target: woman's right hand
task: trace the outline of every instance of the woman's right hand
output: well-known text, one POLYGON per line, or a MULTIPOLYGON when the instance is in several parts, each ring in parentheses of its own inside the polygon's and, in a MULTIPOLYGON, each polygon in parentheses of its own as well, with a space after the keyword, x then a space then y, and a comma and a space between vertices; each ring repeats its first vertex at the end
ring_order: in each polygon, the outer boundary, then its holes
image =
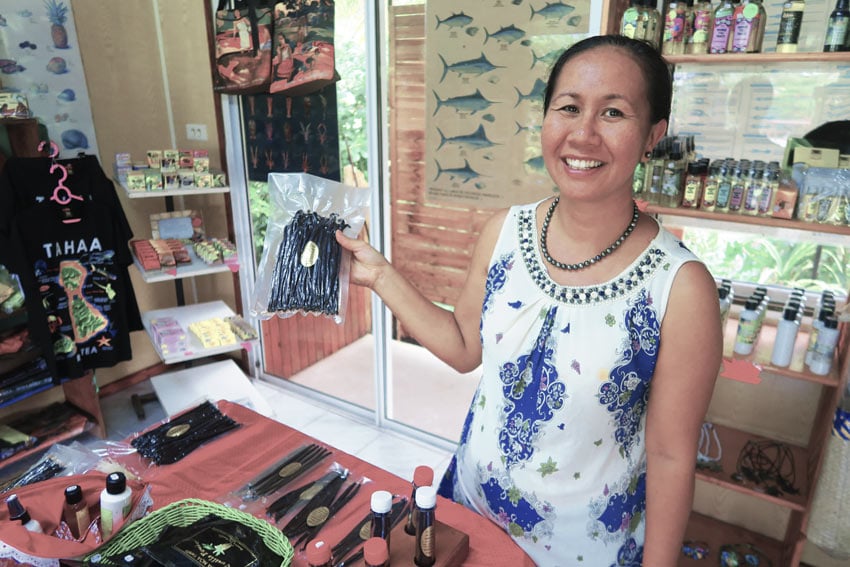
POLYGON ((337 241, 343 249, 349 250, 352 254, 352 260, 349 278, 350 282, 373 289, 377 281, 390 266, 386 258, 368 243, 360 239, 353 239, 346 236, 338 229, 335 235, 337 241))

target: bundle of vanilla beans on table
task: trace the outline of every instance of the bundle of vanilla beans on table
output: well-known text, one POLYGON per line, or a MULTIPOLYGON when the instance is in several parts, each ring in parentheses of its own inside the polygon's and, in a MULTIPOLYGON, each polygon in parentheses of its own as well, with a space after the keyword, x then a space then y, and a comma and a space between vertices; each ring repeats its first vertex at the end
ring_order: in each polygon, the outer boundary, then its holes
POLYGON ((216 406, 207 401, 171 419, 167 422, 133 439, 130 444, 141 454, 159 465, 177 462, 206 442, 239 426, 237 422, 220 412, 216 406))
POLYGON ((320 445, 313 443, 301 447, 288 455, 268 468, 246 484, 241 491, 241 497, 245 500, 253 500, 270 494, 278 490, 310 470, 331 454, 331 451, 320 445))

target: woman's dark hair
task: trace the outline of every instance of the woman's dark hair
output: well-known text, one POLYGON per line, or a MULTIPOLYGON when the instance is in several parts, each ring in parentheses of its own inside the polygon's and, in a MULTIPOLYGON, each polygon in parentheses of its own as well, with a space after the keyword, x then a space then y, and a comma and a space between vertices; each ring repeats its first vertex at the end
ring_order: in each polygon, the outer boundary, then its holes
POLYGON ((551 69, 544 96, 544 115, 548 110, 557 80, 564 65, 579 54, 600 47, 611 47, 618 48, 628 53, 640 67, 646 86, 650 112, 651 123, 656 123, 663 119, 669 121, 672 99, 672 77, 667 63, 657 49, 647 42, 633 39, 620 35, 600 35, 587 38, 574 44, 562 53, 551 69))

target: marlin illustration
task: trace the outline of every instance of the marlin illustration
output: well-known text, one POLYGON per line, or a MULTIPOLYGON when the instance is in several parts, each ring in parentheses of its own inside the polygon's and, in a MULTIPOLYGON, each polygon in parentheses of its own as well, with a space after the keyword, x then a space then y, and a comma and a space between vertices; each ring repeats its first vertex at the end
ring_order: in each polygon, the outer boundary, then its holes
POLYGON ((519 122, 515 121, 517 129, 514 135, 517 135, 524 131, 532 133, 532 134, 540 132, 542 128, 540 124, 534 124, 523 126, 519 122))
POLYGON ((472 114, 486 109, 496 102, 487 100, 482 94, 478 88, 472 95, 462 95, 441 100, 435 91, 432 91, 437 101, 437 106, 433 114, 436 115, 440 108, 444 106, 453 108, 457 111, 464 112, 468 112, 472 114))
POLYGON ((557 20, 571 13, 575 10, 575 7, 561 2, 547 2, 543 8, 536 10, 531 5, 531 15, 530 19, 533 19, 535 15, 539 15, 548 20, 557 20))
POLYGON ((532 53, 533 59, 531 67, 533 69, 535 65, 539 62, 545 63, 546 67, 550 67, 557 59, 563 51, 562 49, 557 49, 549 52, 539 57, 537 55, 532 48, 532 53))
POLYGON ((471 168, 467 160, 464 160, 464 166, 461 168, 443 168, 438 161, 435 160, 438 172, 434 180, 435 181, 443 174, 445 174, 452 178, 457 178, 462 180, 462 183, 465 183, 472 179, 480 177, 480 174, 471 168))
POLYGON ((542 155, 527 159, 524 163, 527 167, 536 172, 541 173, 545 172, 545 166, 544 159, 542 155))
POLYGON ((489 148, 497 144, 488 139, 486 132, 482 124, 480 124, 477 130, 469 134, 450 137, 446 137, 441 130, 437 127, 441 140, 437 150, 447 144, 455 144, 475 150, 489 148))
POLYGON ((461 75, 481 75, 498 68, 504 68, 504 66, 497 66, 492 64, 482 52, 479 58, 456 62, 449 65, 441 54, 439 56, 443 66, 443 73, 440 82, 444 80, 449 70, 461 75))
POLYGON ((541 78, 537 78, 531 90, 526 94, 522 93, 519 88, 514 87, 518 94, 518 99, 514 107, 515 108, 525 100, 530 100, 536 102, 542 101, 543 96, 546 88, 546 84, 541 78))
POLYGON ((511 44, 518 40, 522 39, 527 33, 523 30, 518 28, 513 25, 503 27, 491 35, 484 27, 485 35, 484 44, 486 44, 489 38, 493 38, 498 41, 508 44, 511 44))
POLYGON ((462 10, 460 13, 454 14, 440 21, 439 16, 435 16, 437 20, 437 24, 435 28, 436 29, 440 27, 440 25, 444 24, 448 27, 463 27, 469 24, 473 21, 473 17, 466 15, 462 10))

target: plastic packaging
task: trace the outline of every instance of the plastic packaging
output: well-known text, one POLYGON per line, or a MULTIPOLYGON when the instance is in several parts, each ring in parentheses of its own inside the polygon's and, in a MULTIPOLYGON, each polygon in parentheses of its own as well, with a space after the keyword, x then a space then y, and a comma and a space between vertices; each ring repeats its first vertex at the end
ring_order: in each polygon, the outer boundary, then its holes
POLYGON ((798 313, 796 309, 792 308, 786 308, 783 312, 783 317, 778 323, 771 358, 771 364, 778 367, 785 367, 790 364, 799 328, 798 313))
POLYGON ((301 313, 327 317, 339 324, 343 324, 347 301, 350 253, 341 249, 333 234, 338 227, 347 237, 356 238, 364 224, 370 196, 369 191, 303 173, 293 174, 271 173, 269 177, 269 195, 272 207, 250 306, 252 314, 262 319, 268 319, 274 316, 285 318, 301 313))
POLYGON ((106 479, 106 486, 102 491, 100 497, 101 530, 105 539, 111 537, 116 525, 120 524, 130 512, 132 505, 132 490, 127 486, 125 474, 119 472, 115 472, 108 475, 106 479))

